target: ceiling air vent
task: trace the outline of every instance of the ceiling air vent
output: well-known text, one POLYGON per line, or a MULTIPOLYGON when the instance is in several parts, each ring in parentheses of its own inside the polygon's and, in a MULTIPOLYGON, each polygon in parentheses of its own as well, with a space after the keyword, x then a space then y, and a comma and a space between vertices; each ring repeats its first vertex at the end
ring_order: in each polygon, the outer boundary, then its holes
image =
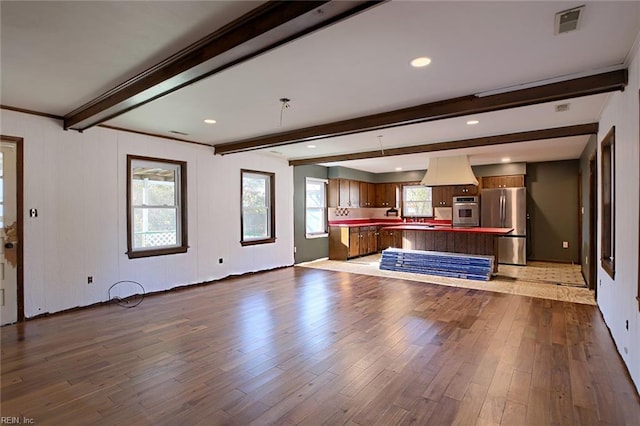
POLYGON ((188 136, 188 133, 183 132, 174 130, 169 130, 169 134, 170 133, 181 135, 184 136, 188 136))
POLYGON ((562 103, 564 104, 559 104, 555 105, 555 111, 558 112, 564 112, 569 110, 570 104, 568 103, 562 103))
POLYGON ((579 27, 581 17, 584 12, 585 5, 583 5, 578 7, 571 9, 559 12, 555 16, 555 34, 559 34, 577 30, 579 27))

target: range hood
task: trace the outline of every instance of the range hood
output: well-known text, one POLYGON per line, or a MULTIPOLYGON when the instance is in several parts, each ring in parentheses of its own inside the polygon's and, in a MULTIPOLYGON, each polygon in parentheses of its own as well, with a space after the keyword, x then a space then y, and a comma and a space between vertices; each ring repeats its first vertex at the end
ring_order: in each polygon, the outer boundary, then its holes
POLYGON ((429 186, 464 185, 478 185, 478 181, 473 173, 467 155, 460 156, 438 157, 429 159, 429 168, 421 182, 422 185, 429 186))

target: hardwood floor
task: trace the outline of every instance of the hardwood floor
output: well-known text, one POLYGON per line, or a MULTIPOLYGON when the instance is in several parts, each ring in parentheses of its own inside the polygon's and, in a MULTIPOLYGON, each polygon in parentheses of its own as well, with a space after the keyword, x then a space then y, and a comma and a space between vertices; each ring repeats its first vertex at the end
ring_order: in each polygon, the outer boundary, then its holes
POLYGON ((25 417, 39 424, 167 424, 311 424, 548 425, 638 425, 640 402, 600 315, 594 306, 322 270, 294 267, 222 281, 214 284, 148 297, 137 308, 127 309, 111 304, 1 328, 1 415, 25 417))

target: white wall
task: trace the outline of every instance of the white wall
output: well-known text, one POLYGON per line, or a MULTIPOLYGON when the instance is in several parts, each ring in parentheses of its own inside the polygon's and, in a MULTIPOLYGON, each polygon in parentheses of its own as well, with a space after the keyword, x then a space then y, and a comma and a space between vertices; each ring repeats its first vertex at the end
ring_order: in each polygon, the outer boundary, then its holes
MULTIPOLYGON (((640 315, 636 298, 638 290, 638 219, 640 214, 639 207, 639 161, 638 142, 640 137, 639 128, 639 98, 640 78, 639 49, 635 49, 634 58, 629 68, 629 83, 624 92, 616 92, 611 94, 601 116, 598 135, 598 160, 600 169, 601 141, 614 124, 615 127, 615 281, 598 265, 598 304, 620 353, 628 368, 636 387, 640 392, 640 315), (629 330, 624 324, 629 320, 629 330)), ((598 258, 601 252, 600 242, 598 237, 598 258)), ((603 213, 599 210, 599 228, 603 213)), ((601 169, 599 179, 601 183, 601 169)))
POLYGON ((108 300, 107 289, 119 280, 133 280, 141 283, 148 292, 170 289, 175 286, 205 282, 231 275, 293 265, 293 169, 283 160, 255 153, 215 156, 209 147, 95 127, 83 133, 62 130, 60 121, 6 110, 1 110, 0 132, 4 135, 24 138, 24 263, 25 315, 29 317, 108 300), (188 231, 189 249, 187 253, 130 260, 126 255, 126 154, 132 154, 187 161, 188 231), (240 247, 240 171, 241 167, 276 173, 276 242, 272 244, 240 247), (38 209, 38 218, 27 217, 30 208, 38 209), (93 276, 94 284, 87 284, 87 276, 93 276), (218 263, 219 258, 225 259, 223 264, 218 263))

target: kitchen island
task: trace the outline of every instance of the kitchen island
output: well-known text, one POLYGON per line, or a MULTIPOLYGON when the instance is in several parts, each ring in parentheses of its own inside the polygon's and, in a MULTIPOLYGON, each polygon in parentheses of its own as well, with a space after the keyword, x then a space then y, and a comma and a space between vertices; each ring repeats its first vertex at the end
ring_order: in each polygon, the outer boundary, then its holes
POLYGON ((497 273, 499 248, 498 237, 512 233, 512 228, 457 227, 432 225, 426 225, 415 223, 393 225, 384 227, 381 229, 396 232, 402 232, 402 249, 458 253, 474 255, 486 255, 495 256, 494 273, 497 273))

